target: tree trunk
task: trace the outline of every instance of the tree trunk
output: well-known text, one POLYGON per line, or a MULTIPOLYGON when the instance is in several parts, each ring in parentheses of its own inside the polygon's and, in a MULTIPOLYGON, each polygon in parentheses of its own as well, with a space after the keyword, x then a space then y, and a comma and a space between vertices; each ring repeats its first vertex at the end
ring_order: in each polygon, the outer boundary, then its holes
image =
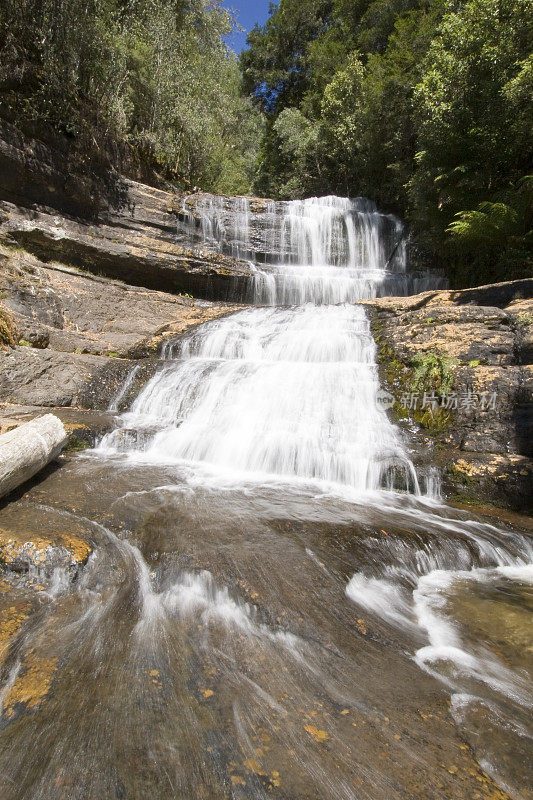
POLYGON ((48 414, 24 424, 19 427, 0 436, 0 497, 4 496, 31 478, 58 456, 69 439, 62 422, 52 414, 48 414))

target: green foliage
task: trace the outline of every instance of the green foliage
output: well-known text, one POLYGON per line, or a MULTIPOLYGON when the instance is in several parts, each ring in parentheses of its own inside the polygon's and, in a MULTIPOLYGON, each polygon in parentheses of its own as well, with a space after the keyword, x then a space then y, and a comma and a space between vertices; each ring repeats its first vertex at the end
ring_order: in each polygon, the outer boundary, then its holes
POLYGON ((530 202, 520 202, 527 193, 516 186, 529 165, 531 138, 531 100, 524 94, 531 81, 531 61, 526 58, 531 32, 531 0, 469 0, 456 11, 445 16, 431 45, 425 65, 425 73, 415 92, 419 150, 416 171, 411 182, 411 198, 422 223, 435 243, 446 243, 446 230, 462 245, 490 245, 501 253, 511 244, 510 238, 525 227, 530 227, 530 202), (514 198, 509 196, 514 185, 514 198))
POLYGON ((317 151, 318 129, 296 108, 286 108, 280 114, 273 125, 273 129, 278 139, 278 146, 282 156, 290 166, 290 170, 284 170, 281 177, 285 178, 285 182, 280 185, 278 191, 279 195, 285 199, 295 199, 301 196, 303 187, 312 184, 321 171, 321 166, 317 151))
POLYGON ((119 149, 129 148, 143 162, 192 184, 219 191, 247 191, 254 171, 262 120, 240 93, 240 75, 237 59, 228 50, 222 38, 232 30, 233 20, 218 0, 59 0, 4 0, 0 13, 0 96, 4 107, 15 122, 34 121, 41 129, 44 124, 70 137, 80 152, 114 162, 119 149))
POLYGON ((72 434, 71 434, 68 441, 66 446, 63 450, 63 455, 74 453, 81 452, 90 448, 92 446, 87 442, 72 434))
POLYGON ((448 230, 459 239, 470 244, 479 245, 504 242, 517 227, 517 212, 507 204, 484 202, 479 204, 478 210, 463 212, 457 215, 457 219, 449 226, 448 230))
POLYGON ((487 263, 499 274, 506 273, 508 278, 517 278, 530 276, 532 236, 531 221, 533 201, 533 176, 525 176, 514 188, 498 193, 499 202, 480 202, 476 210, 459 212, 447 230, 452 240, 463 255, 468 257, 472 269, 482 279, 492 277, 486 271, 487 263))
POLYGON ((416 392, 424 391, 429 392, 435 391, 441 394, 447 394, 453 389, 453 367, 457 363, 456 359, 441 356, 435 353, 429 352, 430 353, 419 354, 413 358, 412 364, 413 368, 413 375, 411 383, 411 391, 416 392))
POLYGON ((530 53, 532 26, 532 0, 465 0, 452 4, 450 0, 317 0, 281 0, 264 27, 255 29, 241 58, 245 88, 267 115, 267 127, 260 154, 255 190, 274 197, 292 197, 333 192, 354 195, 364 194, 410 219, 419 246, 435 264, 446 267, 455 286, 521 276, 530 270, 532 213, 531 180, 522 178, 531 172, 531 129, 533 85, 533 59, 530 53))
POLYGON ((250 48, 241 54, 244 91, 253 95, 263 110, 281 112, 285 107, 299 105, 308 87, 312 69, 308 59, 308 44, 327 31, 332 8, 331 0, 281 0, 279 6, 271 5, 271 15, 264 27, 255 26, 248 38, 250 48), (259 93, 255 92, 259 86, 264 90, 259 93))

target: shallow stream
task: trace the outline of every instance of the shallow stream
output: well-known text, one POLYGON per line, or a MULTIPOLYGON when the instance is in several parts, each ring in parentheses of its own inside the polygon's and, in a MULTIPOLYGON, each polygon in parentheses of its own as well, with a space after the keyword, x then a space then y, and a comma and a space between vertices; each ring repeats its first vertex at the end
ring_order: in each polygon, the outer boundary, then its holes
POLYGON ((255 307, 208 324, 166 345, 162 366, 95 451, 79 455, 0 513, 0 524, 63 530, 88 537, 94 552, 74 583, 63 573, 24 576, 0 596, 4 609, 32 610, 21 637, 4 657, 0 741, 0 796, 8 800, 51 800, 277 798, 285 800, 532 799, 531 716, 533 564, 531 539, 518 518, 505 524, 443 505, 433 475, 416 474, 407 440, 381 406, 375 347, 361 298, 410 290, 401 225, 366 202, 327 198, 274 206, 260 246, 252 241, 253 215, 245 201, 238 200, 238 223, 229 224, 222 203, 202 207, 201 235, 213 246, 241 256, 278 249, 278 258, 256 264, 255 307))

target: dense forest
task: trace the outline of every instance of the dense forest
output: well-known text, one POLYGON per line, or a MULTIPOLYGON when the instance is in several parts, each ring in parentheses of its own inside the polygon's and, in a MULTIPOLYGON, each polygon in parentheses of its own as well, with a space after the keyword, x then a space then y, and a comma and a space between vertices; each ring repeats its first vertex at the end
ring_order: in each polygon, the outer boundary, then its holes
POLYGON ((281 0, 264 27, 256 27, 248 38, 249 48, 241 57, 245 91, 254 97, 267 120, 256 180, 258 193, 285 198, 328 193, 366 195, 411 221, 421 253, 445 267, 455 283, 466 284, 522 276, 531 272, 532 216, 531 137, 533 82, 533 8, 530 0, 316 0, 281 0))
POLYGON ((66 135, 82 157, 99 158, 116 167, 124 153, 189 187, 197 184, 216 192, 247 193, 250 189, 262 127, 261 116, 242 95, 238 60, 223 41, 234 25, 231 15, 213 0, 3 0, 0 9, 0 100, 4 114, 20 124, 32 123, 40 134, 49 129, 66 135))
POLYGON ((224 42, 236 22, 219 0, 4 0, 0 9, 0 95, 2 115, 22 126, 54 131, 68 138, 81 158, 98 158, 115 167, 124 152, 180 185, 231 194, 253 193, 285 199, 327 194, 364 195, 409 220, 421 261, 444 266, 456 286, 522 276, 530 272, 533 178, 531 160, 533 1, 529 0, 284 0, 272 6, 266 26, 254 28, 239 62, 224 42))

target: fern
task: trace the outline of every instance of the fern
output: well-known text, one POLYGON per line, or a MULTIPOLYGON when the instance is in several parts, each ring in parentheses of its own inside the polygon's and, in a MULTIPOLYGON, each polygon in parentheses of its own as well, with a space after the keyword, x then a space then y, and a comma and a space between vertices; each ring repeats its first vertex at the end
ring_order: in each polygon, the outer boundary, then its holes
POLYGON ((447 394, 453 389, 453 367, 457 363, 457 359, 440 356, 434 353, 417 354, 412 360, 412 364, 414 371, 411 386, 412 391, 416 392, 423 391, 436 391, 440 394, 447 394))

